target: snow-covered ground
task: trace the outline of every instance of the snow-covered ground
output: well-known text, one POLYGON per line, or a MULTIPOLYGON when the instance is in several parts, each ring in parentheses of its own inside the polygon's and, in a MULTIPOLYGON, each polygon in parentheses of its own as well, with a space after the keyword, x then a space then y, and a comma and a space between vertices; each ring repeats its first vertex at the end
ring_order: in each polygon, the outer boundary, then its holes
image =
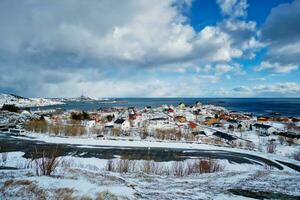
POLYGON ((14 104, 18 107, 31 107, 46 106, 53 105, 64 104, 63 102, 50 99, 40 98, 26 98, 13 95, 9 94, 0 94, 0 107, 1 107, 5 104, 14 104))
MULTIPOLYGON (((62 162, 51 177, 47 176, 36 176, 34 168, 24 167, 30 161, 22 157, 23 152, 11 152, 6 154, 5 166, 22 168, 18 170, 0 170, 0 199, 88 199, 94 199, 102 197, 106 195, 106 199, 252 199, 242 196, 238 196, 229 191, 232 189, 240 189, 252 191, 261 191, 295 196, 295 199, 299 198, 300 192, 300 173, 290 171, 268 170, 261 167, 242 164, 231 164, 224 161, 221 163, 227 166, 224 171, 215 173, 201 174, 196 174, 180 177, 169 175, 162 175, 148 174, 140 172, 134 173, 120 173, 105 171, 107 160, 94 158, 81 158, 69 156, 59 158, 62 162)), ((163 165, 170 165, 172 162, 164 162, 163 165)), ((2 152, 0 159, 4 157, 2 152)), ((4 164, 0 161, 0 166, 4 164)))
POLYGON ((16 138, 27 140, 31 140, 42 141, 47 143, 64 144, 71 144, 76 145, 83 148, 98 148, 108 147, 112 148, 114 147, 129 148, 142 147, 150 149, 152 148, 175 149, 198 150, 219 150, 247 154, 261 157, 267 159, 271 160, 276 163, 279 163, 275 160, 283 161, 295 164, 300 166, 300 161, 294 160, 282 155, 266 153, 255 150, 253 151, 243 149, 220 146, 210 145, 197 142, 184 142, 151 140, 147 140, 128 138, 124 137, 104 138, 92 138, 88 137, 84 138, 78 137, 58 137, 35 133, 27 133, 27 137, 18 137, 16 138))

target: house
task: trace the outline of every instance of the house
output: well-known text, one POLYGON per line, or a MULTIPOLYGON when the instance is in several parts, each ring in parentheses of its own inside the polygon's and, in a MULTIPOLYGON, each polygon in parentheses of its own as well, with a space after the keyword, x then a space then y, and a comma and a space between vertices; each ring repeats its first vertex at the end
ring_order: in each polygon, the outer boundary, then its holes
POLYGON ((176 115, 175 120, 181 123, 183 123, 187 122, 187 120, 185 116, 177 116, 176 115))
POLYGON ((219 122, 219 120, 215 118, 210 117, 206 117, 204 123, 205 125, 209 125, 218 124, 219 122))
POLYGON ((269 119, 269 117, 261 116, 262 117, 257 117, 257 121, 262 122, 267 122, 269 119))
POLYGON ((217 131, 213 133, 213 135, 222 139, 224 139, 230 141, 236 140, 237 138, 233 136, 223 132, 217 131))
POLYGON ((121 118, 117 119, 118 120, 114 121, 114 128, 118 128, 124 131, 129 131, 130 127, 130 124, 128 120, 120 119, 121 118))
POLYGON ((178 108, 183 110, 184 108, 185 110, 186 105, 182 102, 181 101, 178 105, 178 108))
POLYGON ((227 122, 231 124, 237 124, 239 122, 237 120, 233 119, 228 119, 227 122))
POLYGON ((168 108, 167 112, 172 113, 174 112, 174 109, 170 108, 168 108))
POLYGON ((289 132, 279 132, 278 135, 289 138, 298 139, 300 139, 300 134, 298 134, 293 132, 287 131, 289 132))
POLYGON ((202 136, 200 135, 204 136, 206 136, 208 135, 204 132, 206 131, 194 131, 191 133, 195 136, 202 136))
POLYGON ((269 125, 261 124, 257 123, 253 125, 254 129, 262 135, 268 135, 276 133, 278 131, 275 128, 269 125))
POLYGON ((188 123, 190 129, 194 129, 193 130, 197 128, 197 124, 191 121, 189 121, 189 125, 188 123))
POLYGON ((112 121, 108 122, 106 122, 104 126, 104 127, 109 129, 114 127, 114 125, 112 121))

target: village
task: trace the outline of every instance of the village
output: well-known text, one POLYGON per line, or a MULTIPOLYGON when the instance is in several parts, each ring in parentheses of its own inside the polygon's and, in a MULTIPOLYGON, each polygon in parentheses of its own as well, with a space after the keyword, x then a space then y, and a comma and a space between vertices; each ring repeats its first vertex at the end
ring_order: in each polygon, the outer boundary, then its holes
POLYGON ((222 107, 211 105, 204 105, 197 101, 194 105, 185 105, 183 102, 176 106, 163 105, 159 107, 151 108, 150 106, 140 109, 132 107, 126 108, 105 108, 87 112, 78 110, 70 110, 66 111, 62 109, 39 111, 32 112, 25 110, 19 114, 2 111, 2 118, 6 120, 6 124, 15 124, 17 119, 18 122, 16 126, 13 125, 9 127, 4 124, 0 126, 1 130, 17 135, 23 134, 28 135, 46 134, 49 136, 102 139, 112 139, 116 140, 120 139, 156 141, 172 141, 190 143, 201 143, 213 145, 256 150, 269 153, 274 153, 290 157, 295 157, 299 156, 298 148, 300 135, 300 127, 299 119, 294 117, 283 117, 275 113, 269 116, 255 116, 252 114, 230 111, 222 107), (10 115, 16 117, 6 117, 10 115))
POLYGON ((300 125, 299 118, 281 116, 277 113, 273 113, 267 116, 257 116, 252 114, 227 110, 223 107, 196 102, 192 104, 164 105, 154 107, 147 106, 142 108, 132 107, 117 107, 101 108, 91 111, 85 111, 77 109, 65 110, 61 108, 39 110, 19 109, 14 105, 3 105, 0 115, 0 137, 1 141, 0 172, 0 180, 3 184, 0 190, 4 191, 2 196, 6 198, 21 195, 30 199, 34 197, 54 199, 84 199, 85 197, 101 199, 145 199, 157 193, 157 184, 160 184, 160 195, 171 195, 172 191, 164 193, 168 185, 178 189, 186 188, 187 192, 176 194, 176 198, 190 196, 197 200, 200 194, 210 198, 214 196, 216 191, 223 198, 230 198, 240 194, 240 185, 250 190, 258 191, 263 187, 269 191, 273 191, 268 195, 287 195, 293 199, 298 193, 299 184, 300 136, 300 125), (189 192, 187 182, 194 184, 193 188, 199 188, 196 192, 189 192), (287 192, 284 184, 288 179, 290 187, 287 192), (83 187, 75 184, 78 180, 87 186, 83 187), (201 180, 207 181, 203 186, 199 187, 201 180), (258 180, 262 182, 263 186, 255 184, 258 180), (224 181, 218 181, 219 175, 224 181), (173 185, 173 181, 182 183, 173 185), (210 189, 210 183, 216 186, 210 189), (29 192, 29 188, 35 188, 29 192))

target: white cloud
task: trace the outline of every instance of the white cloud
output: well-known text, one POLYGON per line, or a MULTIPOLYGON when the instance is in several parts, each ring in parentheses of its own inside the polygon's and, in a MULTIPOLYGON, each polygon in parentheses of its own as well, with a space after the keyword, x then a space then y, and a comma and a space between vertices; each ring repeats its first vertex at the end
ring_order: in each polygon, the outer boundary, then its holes
POLYGON ((177 1, 173 0, 137 0, 125 1, 111 0, 71 1, 67 0, 54 2, 48 0, 42 1, 36 0, 12 1, 0 1, 0 73, 0 89, 12 88, 16 92, 21 94, 54 96, 58 95, 73 96, 84 89, 97 96, 147 96, 152 95, 167 96, 172 92, 176 95, 196 95, 195 91, 199 90, 198 83, 218 83, 224 73, 228 80, 230 75, 225 73, 235 73, 242 72, 241 66, 232 63, 235 58, 251 57, 260 45, 256 38, 256 23, 251 21, 247 22, 240 19, 246 12, 247 5, 246 1, 218 1, 224 14, 228 16, 230 11, 230 16, 214 26, 206 26, 201 30, 197 30, 192 27, 182 12, 191 6, 192 1, 188 0, 177 1), (182 74, 196 70, 195 78, 198 81, 190 82, 191 77, 182 79, 182 84, 175 85, 182 90, 173 89, 174 82, 166 80, 162 77, 147 75, 150 70, 164 72, 168 71, 182 74), (127 77, 131 71, 142 76, 142 80, 138 81, 127 77))
POLYGON ((256 71, 269 70, 276 73, 287 73, 298 69, 298 66, 291 64, 282 65, 279 63, 278 62, 272 63, 266 61, 262 61, 260 65, 255 68, 256 71))
POLYGON ((217 0, 217 2, 219 5, 223 14, 227 16, 234 17, 243 17, 247 15, 246 8, 247 10, 248 5, 246 0, 217 0))
POLYGON ((248 80, 253 81, 264 81, 267 79, 263 77, 258 77, 256 78, 248 78, 248 80))
POLYGON ((215 68, 216 72, 216 74, 223 74, 231 71, 232 69, 233 71, 233 67, 227 64, 217 64, 215 68))
POLYGON ((235 94, 241 96, 266 96, 293 97, 300 97, 300 85, 299 83, 291 82, 286 82, 282 83, 277 83, 266 85, 253 86, 253 87, 242 86, 237 88, 232 89, 231 94, 233 95, 235 94))

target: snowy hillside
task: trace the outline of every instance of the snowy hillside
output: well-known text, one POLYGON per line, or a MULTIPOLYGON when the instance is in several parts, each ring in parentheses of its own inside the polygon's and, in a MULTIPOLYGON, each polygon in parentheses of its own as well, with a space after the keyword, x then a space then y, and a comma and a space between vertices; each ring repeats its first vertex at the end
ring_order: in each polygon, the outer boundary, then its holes
POLYGON ((2 107, 4 103, 5 104, 14 104, 19 107, 25 107, 44 106, 60 104, 63 104, 63 102, 49 99, 41 98, 25 98, 20 96, 9 94, 0 94, 0 107, 2 107))

